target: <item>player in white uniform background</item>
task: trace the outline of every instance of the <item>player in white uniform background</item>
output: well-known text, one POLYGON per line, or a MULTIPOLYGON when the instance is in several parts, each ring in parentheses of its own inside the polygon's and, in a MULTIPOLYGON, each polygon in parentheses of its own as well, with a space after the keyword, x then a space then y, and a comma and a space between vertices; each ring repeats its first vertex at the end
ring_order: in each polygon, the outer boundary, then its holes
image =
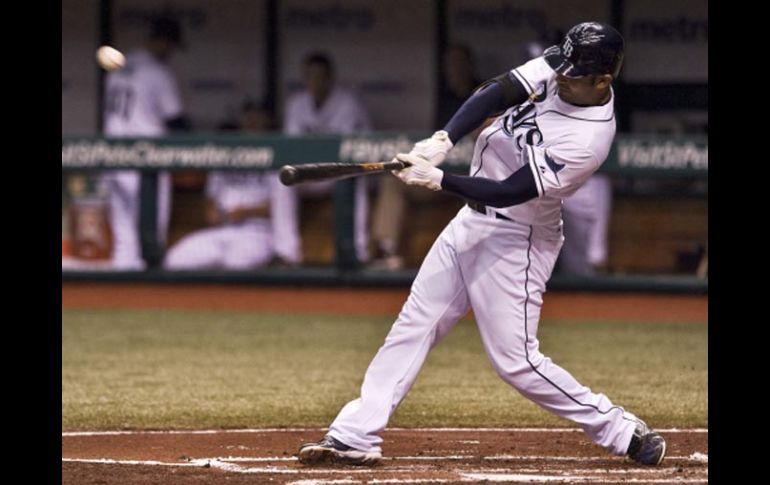
POLYGON ((540 352, 537 334, 543 295, 563 242, 561 214, 562 199, 574 193, 606 160, 615 134, 614 98, 610 82, 617 77, 623 58, 624 42, 618 31, 605 24, 586 22, 571 28, 561 43, 546 50, 544 55, 486 82, 463 105, 444 128, 397 158, 414 164, 396 174, 404 183, 450 192, 468 201, 437 239, 422 264, 408 298, 390 332, 365 373, 360 397, 345 404, 321 441, 302 445, 297 456, 302 463, 336 462, 354 464, 373 464, 381 461, 381 432, 412 386, 428 354, 463 316, 472 308, 487 356, 500 377, 523 395, 545 409, 580 426, 592 441, 615 455, 627 455, 641 464, 656 465, 662 461, 667 447, 662 437, 631 413, 612 403, 607 396, 590 390, 540 352), (477 138, 469 176, 452 175, 437 168, 455 143, 492 115, 502 113, 477 138))
POLYGON ((207 211, 206 220, 212 227, 200 230, 186 236, 168 250, 164 264, 164 269, 175 270, 227 269, 232 270, 242 270, 253 269, 268 263, 272 257, 274 249, 270 219, 270 194, 271 178, 278 179, 277 172, 213 171, 208 174, 205 189, 207 200, 207 211))
MULTIPOLYGON (((364 107, 353 93, 335 84, 335 70, 331 59, 323 53, 311 53, 303 60, 302 73, 305 90, 292 96, 287 100, 284 116, 284 134, 291 136, 314 134, 336 134, 343 135, 369 131, 372 127, 370 119, 364 107)), ((325 181, 277 190, 272 202, 276 205, 275 222, 275 237, 282 242, 277 249, 279 257, 290 263, 301 263, 302 253, 299 225, 299 197, 306 195, 332 194, 336 182, 325 181)), ((360 177, 355 182, 354 241, 358 261, 368 261, 368 212, 367 179, 360 177)))
MULTIPOLYGON (((271 206, 272 190, 281 185, 276 170, 262 171, 221 170, 208 172, 204 191, 207 198, 205 219, 211 227, 194 232, 184 237, 168 250, 163 267, 170 270, 191 270, 214 269, 243 270, 253 269, 264 265, 271 261, 276 248, 272 235, 271 206)), ((239 121, 235 127, 246 133, 263 133, 272 130, 273 118, 271 110, 265 105, 247 101, 242 106, 239 121)))
MULTIPOLYGON (((184 116, 181 98, 175 78, 167 62, 173 53, 182 43, 180 26, 175 19, 161 17, 154 21, 143 47, 127 53, 125 68, 111 72, 106 77, 104 95, 104 136, 111 138, 138 137, 151 138, 165 136, 171 129, 185 129, 189 126, 184 116)), ((103 173, 101 180, 109 194, 110 210, 110 221, 114 243, 112 258, 113 268, 120 270, 142 270, 147 266, 142 258, 139 229, 140 195, 140 173, 136 170, 114 170, 103 173)), ((158 240, 162 248, 165 244, 171 209, 171 177, 166 171, 158 174, 157 224, 158 240)))

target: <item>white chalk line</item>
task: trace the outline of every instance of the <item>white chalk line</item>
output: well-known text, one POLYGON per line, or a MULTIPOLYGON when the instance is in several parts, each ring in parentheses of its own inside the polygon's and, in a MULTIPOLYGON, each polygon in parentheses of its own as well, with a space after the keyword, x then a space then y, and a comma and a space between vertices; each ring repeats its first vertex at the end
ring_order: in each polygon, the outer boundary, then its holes
MULTIPOLYGON (((624 457, 615 457, 611 456, 603 457, 573 457, 538 455, 494 455, 481 458, 487 461, 539 460, 558 461, 587 461, 624 460, 624 457)), ((457 455, 435 456, 431 455, 411 456, 383 457, 382 461, 440 461, 444 460, 457 461, 467 459, 478 459, 477 455, 469 454, 467 455, 457 455)), ((224 462, 237 463, 285 462, 297 462, 297 457, 248 457, 228 456, 226 457, 216 457, 210 459, 224 462)), ((687 456, 666 456, 667 460, 701 462, 708 463, 708 455, 697 452, 687 456)))
MULTIPOLYGON (((691 470, 705 478, 692 478, 670 477, 678 471, 678 467, 611 470, 576 470, 563 471, 558 475, 546 475, 537 470, 528 469, 528 474, 523 473, 511 474, 509 469, 463 470, 448 470, 459 476, 449 479, 431 478, 427 479, 415 478, 387 478, 379 479, 370 477, 381 473, 395 474, 404 473, 412 474, 421 471, 413 468, 319 469, 295 469, 276 467, 246 467, 228 462, 242 457, 229 457, 225 459, 198 459, 182 463, 170 463, 153 461, 95 459, 65 459, 61 461, 110 464, 211 468, 227 472, 243 474, 269 474, 284 475, 343 474, 347 476, 362 474, 370 475, 363 481, 350 478, 334 479, 306 479, 289 482, 294 485, 328 485, 361 483, 374 484, 408 484, 466 482, 477 482, 481 480, 489 482, 542 483, 615 483, 621 476, 624 483, 708 483, 708 470, 691 470), (647 474, 648 478, 631 478, 630 474, 647 474)), ((578 461, 592 461, 579 457, 571 457, 578 461)), ((561 459, 566 457, 544 457, 561 459)))
MULTIPOLYGON (((495 455, 482 458, 485 460, 494 461, 517 460, 534 460, 563 461, 595 461, 618 460, 625 460, 625 457, 612 456, 602 457, 580 457, 558 456, 547 456, 533 455, 529 456, 515 455, 495 455)), ((707 462, 707 454, 695 453, 688 456, 666 456, 665 460, 671 460, 701 462, 707 462)), ((454 457, 442 457, 436 459, 457 459, 454 457)), ((421 457, 410 457, 408 458, 421 459, 421 457)), ((476 458, 472 456, 467 456, 463 458, 476 458)), ((406 456, 400 459, 407 459, 406 456)))
POLYGON ((194 462, 181 462, 177 463, 171 462, 164 462, 149 460, 150 461, 142 460, 125 460, 103 459, 92 459, 70 458, 62 458, 62 462, 79 463, 104 464, 134 465, 155 466, 189 467, 200 467, 204 465, 194 462))
MULTIPOLYGON (((262 429, 237 429, 183 430, 149 430, 95 431, 78 431, 62 432, 62 437, 89 436, 138 435, 194 435, 240 433, 271 433, 294 432, 326 432, 329 428, 266 428, 262 429)), ((482 433, 487 432, 554 433, 582 432, 581 428, 390 428, 385 431, 405 431, 422 433, 427 432, 478 432, 482 433)), ((662 433, 681 433, 685 434, 696 433, 708 433, 708 428, 694 428, 690 429, 669 428, 655 430, 662 433)))
MULTIPOLYGON (((261 457, 230 457, 223 457, 196 459, 186 462, 163 462, 152 460, 129 460, 62 458, 62 462, 132 465, 163 466, 186 466, 203 467, 208 466, 241 473, 271 473, 290 474, 315 473, 326 474, 342 471, 333 469, 315 469, 311 468, 291 469, 273 466, 259 467, 244 467, 235 463, 249 463, 271 461, 296 461, 296 458, 277 457, 273 458, 261 457)), ((527 456, 501 455, 490 457, 483 457, 484 460, 495 461, 532 460, 566 462, 590 462, 611 460, 624 461, 625 457, 575 457, 553 456, 527 456)), ((392 461, 423 460, 427 461, 477 459, 473 455, 461 456, 399 457, 386 457, 382 459, 392 461)), ((677 468, 639 468, 619 470, 586 471, 592 473, 647 473, 660 474, 677 468)), ((343 470, 347 473, 375 473, 379 472, 396 473, 418 471, 411 467, 405 468, 389 468, 385 469, 371 468, 350 468, 343 470)), ((667 460, 703 462, 703 460, 695 455, 704 455, 697 453, 689 456, 670 456, 667 460)))
MULTIPOLYGON (((374 484, 405 484, 470 482, 477 483, 481 480, 488 482, 542 483, 547 482, 570 483, 617 483, 615 478, 596 476, 577 476, 564 474, 559 476, 534 474, 511 474, 461 473, 459 478, 443 479, 439 478, 421 479, 398 479, 394 478, 380 479, 367 479, 365 483, 348 478, 340 479, 306 479, 289 482, 288 485, 328 485, 361 483, 374 484)), ((667 479, 625 478, 623 483, 708 483, 708 478, 677 478, 667 479)))
MULTIPOLYGON (((475 481, 483 480, 491 482, 541 483, 548 482, 573 483, 614 483, 616 479, 606 478, 599 476, 551 475, 529 474, 498 474, 476 473, 460 473, 461 481, 475 481)), ((623 483, 707 483, 707 479, 670 479, 624 478, 623 483)))
MULTIPOLYGON (((606 456, 608 457, 568 457, 562 456, 526 455, 495 455, 480 458, 487 461, 538 460, 563 461, 591 461, 624 460, 624 457, 606 456)), ((467 455, 457 455, 435 456, 429 455, 413 456, 383 457, 382 461, 437 461, 446 460, 453 461, 469 459, 480 459, 475 455, 469 454, 467 455)), ((217 457, 218 460, 229 462, 241 462, 245 463, 252 462, 292 462, 297 460, 296 457, 231 457, 217 457)), ((708 455, 697 452, 688 456, 666 456, 667 460, 687 461, 708 463, 708 455)))
MULTIPOLYGON (((478 483, 480 479, 489 482, 541 483, 547 482, 570 483, 617 483, 613 480, 597 477, 582 477, 565 475, 559 476, 516 474, 495 475, 483 474, 461 474, 460 479, 374 479, 363 482, 350 479, 334 479, 326 480, 308 479, 289 482, 287 485, 329 485, 362 483, 373 484, 405 484, 469 482, 478 483)), ((625 479, 623 483, 708 483, 708 479, 632 479, 625 479)))
MULTIPOLYGON (((585 476, 563 475, 557 476, 547 475, 511 474, 461 473, 461 481, 475 481, 483 480, 491 482, 541 483, 548 482, 573 483, 614 483, 615 479, 605 478, 598 476, 585 476)), ((624 483, 707 483, 707 479, 646 479, 628 478, 623 480, 624 483)))

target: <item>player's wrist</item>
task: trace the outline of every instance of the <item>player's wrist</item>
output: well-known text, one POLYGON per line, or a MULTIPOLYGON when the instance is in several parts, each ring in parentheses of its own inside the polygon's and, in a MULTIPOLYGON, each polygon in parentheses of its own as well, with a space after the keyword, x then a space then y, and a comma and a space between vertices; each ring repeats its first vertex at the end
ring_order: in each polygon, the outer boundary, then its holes
POLYGON ((436 191, 442 190, 442 183, 444 175, 444 171, 436 167, 431 167, 427 173, 427 178, 429 181, 428 189, 429 188, 436 191))

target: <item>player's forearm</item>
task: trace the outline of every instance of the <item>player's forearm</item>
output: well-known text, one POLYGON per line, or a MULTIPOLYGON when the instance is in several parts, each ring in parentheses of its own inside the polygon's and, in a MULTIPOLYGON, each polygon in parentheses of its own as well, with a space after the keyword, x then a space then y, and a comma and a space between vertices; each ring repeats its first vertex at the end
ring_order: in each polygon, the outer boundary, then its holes
POLYGON ((538 192, 530 169, 525 166, 503 181, 497 181, 486 178, 454 175, 444 172, 441 184, 442 189, 460 196, 466 199, 470 199, 494 207, 507 207, 517 205, 537 197, 538 192))

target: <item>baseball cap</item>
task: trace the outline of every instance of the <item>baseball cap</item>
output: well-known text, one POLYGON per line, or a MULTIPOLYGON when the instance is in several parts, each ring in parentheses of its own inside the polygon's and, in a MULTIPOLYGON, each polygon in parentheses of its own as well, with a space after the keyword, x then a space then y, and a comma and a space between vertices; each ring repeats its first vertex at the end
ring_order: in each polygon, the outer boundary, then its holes
POLYGON ((595 22, 585 22, 574 26, 568 31, 561 43, 550 47, 543 54, 545 60, 554 71, 566 77, 577 78, 594 74, 611 74, 615 79, 620 70, 624 54, 624 40, 618 31, 606 24, 595 22))
POLYGON ((182 36, 182 31, 180 23, 175 18, 168 16, 161 16, 154 19, 151 24, 149 38, 164 39, 176 45, 181 48, 185 48, 186 44, 182 36))

